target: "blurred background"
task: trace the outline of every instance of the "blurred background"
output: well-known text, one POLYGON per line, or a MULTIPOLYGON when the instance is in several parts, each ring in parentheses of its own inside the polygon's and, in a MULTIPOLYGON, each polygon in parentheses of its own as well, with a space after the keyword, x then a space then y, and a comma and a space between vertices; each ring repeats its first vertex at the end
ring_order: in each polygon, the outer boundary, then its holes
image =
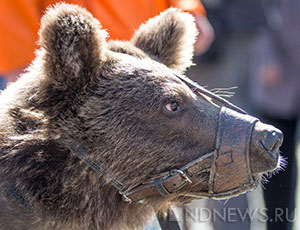
MULTIPOLYGON (((190 222, 189 229, 215 229, 242 230, 252 229, 256 230, 293 229, 300 229, 299 220, 299 215, 295 206, 297 194, 296 190, 297 180, 297 155, 296 147, 299 142, 299 128, 297 128, 297 121, 299 117, 300 95, 300 1, 286 0, 279 1, 275 0, 245 0, 241 1, 235 0, 203 0, 208 19, 214 28, 215 39, 208 51, 202 55, 195 57, 196 66, 190 69, 189 77, 210 89, 215 88, 226 88, 237 86, 234 97, 229 100, 244 108, 251 114, 257 116, 262 120, 283 130, 285 140, 281 150, 288 163, 284 170, 271 178, 266 178, 269 182, 253 192, 225 201, 214 201, 208 200, 191 203, 192 210, 202 205, 210 208, 210 212, 206 211, 207 218, 201 223, 194 221, 190 222), (215 210, 222 214, 224 218, 213 216, 215 210), (278 217, 282 212, 282 218, 278 217)), ((194 219, 199 213, 192 212, 190 219, 194 219)))
MULTIPOLYGON (((182 207, 173 207, 182 230, 191 230, 197 229, 210 230, 277 230, 300 229, 299 219, 300 215, 295 207, 299 207, 297 187, 297 166, 299 143, 299 130, 297 126, 300 110, 300 0, 194 0, 126 0, 122 1, 110 0, 99 0, 79 1, 68 1, 85 7, 102 22, 103 27, 107 29, 112 39, 129 40, 134 30, 144 21, 169 7, 177 7, 194 15, 199 32, 198 38, 195 46, 195 65, 186 73, 190 78, 209 89, 218 88, 229 89, 236 94, 229 100, 262 120, 279 128, 283 131, 285 139, 281 151, 288 163, 283 171, 274 176, 267 176, 268 183, 245 195, 221 201, 204 200, 196 201, 182 207)), ((0 0, 0 88, 4 89, 6 84, 17 79, 34 57, 34 50, 38 47, 36 43, 40 17, 47 6, 60 1, 18 0, 14 1, 0 0)), ((148 230, 160 229, 159 224, 155 219, 149 224, 144 228, 148 230)))

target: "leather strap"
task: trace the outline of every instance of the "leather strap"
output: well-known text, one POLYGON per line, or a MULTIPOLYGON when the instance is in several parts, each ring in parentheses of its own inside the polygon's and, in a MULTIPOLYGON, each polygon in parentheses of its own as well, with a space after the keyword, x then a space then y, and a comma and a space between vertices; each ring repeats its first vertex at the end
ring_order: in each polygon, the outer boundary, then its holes
POLYGON ((155 178, 153 182, 149 182, 145 184, 143 184, 137 187, 136 188, 122 194, 126 201, 135 202, 154 196, 160 196, 160 195, 165 197, 169 195, 183 187, 187 182, 187 180, 182 177, 181 174, 177 173, 174 175, 167 176, 165 177, 155 178), (160 180, 159 181, 159 185, 154 181, 160 180))
MULTIPOLYGON (((12 185, 8 186, 8 185, 3 189, 3 193, 5 193, 12 199, 17 203, 26 209, 26 210, 31 212, 34 211, 34 207, 22 192, 15 186, 12 185)), ((1 189, 0 192, 1 194, 1 189)))
POLYGON ((211 152, 204 155, 186 165, 178 170, 172 170, 164 175, 160 177, 152 179, 145 183, 133 189, 122 194, 126 201, 132 202, 136 202, 149 197, 162 195, 163 196, 167 196, 179 190, 184 187, 188 183, 193 183, 198 179, 198 175, 204 172, 209 171, 212 163, 215 152, 211 152))
POLYGON ((201 96, 201 95, 205 95, 217 102, 222 106, 229 108, 242 114, 248 114, 244 110, 231 103, 223 98, 211 92, 203 87, 202 87, 188 78, 184 76, 180 75, 176 75, 176 77, 180 79, 182 81, 194 92, 201 96))
MULTIPOLYGON (((105 172, 106 171, 104 166, 103 164, 99 164, 99 162, 95 162, 92 158, 91 160, 88 149, 83 146, 82 145, 78 146, 72 143, 70 144, 63 138, 58 139, 65 144, 73 154, 83 161, 91 168, 97 173, 104 177, 104 178, 108 180, 107 176, 105 172)), ((110 184, 114 187, 119 191, 121 191, 125 190, 125 186, 122 183, 115 179, 109 179, 110 184)))

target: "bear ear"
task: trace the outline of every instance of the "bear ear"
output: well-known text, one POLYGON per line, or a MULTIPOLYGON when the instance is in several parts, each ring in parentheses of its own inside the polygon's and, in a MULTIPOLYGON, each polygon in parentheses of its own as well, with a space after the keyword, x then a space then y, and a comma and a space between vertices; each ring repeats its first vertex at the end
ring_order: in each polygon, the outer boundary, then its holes
POLYGON ((194 49, 194 44, 196 40, 197 32, 196 26, 194 21, 194 17, 190 14, 181 12, 180 9, 170 8, 159 15, 149 20, 144 24, 142 24, 133 37, 131 41, 137 47, 141 49, 153 58, 171 68, 181 72, 192 65, 192 60, 194 49))
POLYGON ((100 29, 101 27, 99 22, 87 11, 75 5, 61 3, 47 9, 46 13, 41 20, 41 27, 39 32, 40 40, 39 41, 43 51, 44 69, 46 76, 55 81, 57 87, 66 88, 66 85, 76 87, 76 82, 82 86, 92 79, 90 78, 95 75, 99 68, 99 65, 103 62, 105 57, 104 53, 105 39, 107 35, 105 31, 100 29))

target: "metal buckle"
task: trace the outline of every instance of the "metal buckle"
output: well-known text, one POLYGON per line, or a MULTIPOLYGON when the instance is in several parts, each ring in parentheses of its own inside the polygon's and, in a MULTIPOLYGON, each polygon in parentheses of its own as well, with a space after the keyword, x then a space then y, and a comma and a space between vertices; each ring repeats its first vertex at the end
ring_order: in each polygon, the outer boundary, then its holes
POLYGON ((176 173, 179 173, 183 179, 185 181, 191 184, 192 182, 190 178, 188 177, 186 173, 181 170, 177 169, 173 169, 170 171, 172 176, 173 175, 176 173))

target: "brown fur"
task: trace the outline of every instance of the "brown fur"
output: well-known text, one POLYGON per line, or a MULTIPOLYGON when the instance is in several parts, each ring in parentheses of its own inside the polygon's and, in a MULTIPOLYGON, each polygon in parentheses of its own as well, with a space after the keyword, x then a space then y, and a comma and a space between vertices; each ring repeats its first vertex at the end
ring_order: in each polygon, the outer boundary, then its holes
POLYGON ((123 201, 117 190, 109 184, 109 179, 116 178, 127 185, 136 185, 153 176, 176 167, 180 167, 203 154, 214 149, 219 109, 201 97, 196 97, 189 88, 175 77, 175 73, 183 72, 191 63, 196 30, 192 16, 175 9, 170 9, 140 27, 130 42, 106 41, 106 34, 97 20, 92 17, 90 13, 74 5, 60 4, 48 9, 41 22, 40 37, 41 48, 37 51, 36 58, 23 76, 1 93, 0 130, 0 229, 20 230, 25 229, 36 230, 49 229, 140 229, 153 213, 166 208, 178 201, 184 201, 184 193, 207 190, 208 173, 200 176, 198 182, 188 188, 167 198, 155 197, 148 199, 142 204, 129 204, 123 201), (104 179, 73 155, 67 147, 58 140, 62 137, 68 142, 86 146, 89 150, 90 157, 105 163, 108 180, 104 179), (7 190, 12 187, 16 188, 28 202, 31 210, 27 210, 14 199, 7 190), (167 114, 164 109, 166 104, 178 100, 184 109, 175 116, 167 114))

